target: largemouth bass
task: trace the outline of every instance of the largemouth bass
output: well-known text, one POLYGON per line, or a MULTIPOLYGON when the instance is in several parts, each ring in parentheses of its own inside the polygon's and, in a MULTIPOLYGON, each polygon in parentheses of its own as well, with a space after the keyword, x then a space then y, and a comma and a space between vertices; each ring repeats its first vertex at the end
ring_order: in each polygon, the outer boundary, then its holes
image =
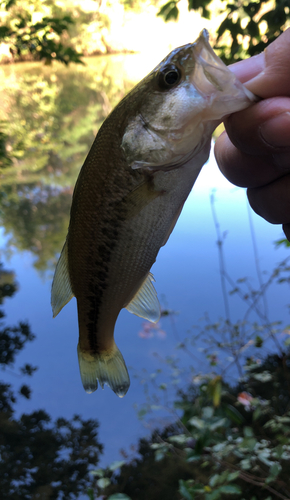
POLYGON ((210 47, 207 30, 203 30, 196 42, 175 49, 119 103, 102 125, 81 170, 74 190, 68 234, 56 269, 52 287, 52 306, 54 317, 74 295, 77 299, 79 334, 78 355, 81 378, 85 390, 90 393, 96 390, 99 382, 102 388, 107 383, 119 397, 125 396, 130 384, 129 375, 123 358, 114 341, 114 327, 121 308, 127 308, 130 312, 156 323, 160 316, 160 308, 150 271, 160 248, 165 244, 173 229, 202 166, 208 160, 212 132, 225 116, 249 106, 255 99, 222 62, 210 47))

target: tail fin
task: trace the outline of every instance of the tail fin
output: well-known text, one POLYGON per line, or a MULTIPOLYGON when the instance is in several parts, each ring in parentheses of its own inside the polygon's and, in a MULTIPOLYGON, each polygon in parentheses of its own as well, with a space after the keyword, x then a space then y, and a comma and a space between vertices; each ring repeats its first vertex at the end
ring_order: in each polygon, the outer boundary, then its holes
POLYGON ((85 390, 88 394, 94 392, 98 387, 98 380, 103 390, 105 383, 120 397, 124 397, 129 388, 130 384, 129 376, 123 357, 115 343, 112 351, 108 352, 99 353, 93 356, 82 352, 79 345, 77 349, 81 379, 85 390))

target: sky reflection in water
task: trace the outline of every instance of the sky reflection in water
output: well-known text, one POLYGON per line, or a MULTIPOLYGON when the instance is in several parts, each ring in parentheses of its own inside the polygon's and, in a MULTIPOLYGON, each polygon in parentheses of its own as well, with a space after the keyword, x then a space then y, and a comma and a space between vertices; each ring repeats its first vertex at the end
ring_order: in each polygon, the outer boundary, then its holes
MULTIPOLYGON (((165 247, 161 249, 157 261, 152 270, 156 280, 156 287, 162 306, 178 312, 173 318, 162 318, 160 328, 165 334, 153 330, 153 336, 139 335, 143 321, 123 310, 118 319, 115 331, 116 342, 124 356, 131 378, 131 386, 125 398, 120 399, 107 387, 91 395, 84 393, 80 378, 76 350, 78 334, 76 303, 74 298, 53 321, 50 304, 50 291, 53 266, 65 236, 71 187, 88 149, 88 145, 102 120, 91 117, 91 128, 82 136, 78 119, 84 119, 76 100, 73 107, 68 106, 67 122, 73 138, 62 137, 62 149, 55 136, 56 132, 47 128, 44 133, 55 145, 55 157, 49 149, 46 157, 39 153, 34 165, 41 158, 42 170, 24 173, 24 179, 11 181, 11 185, 28 191, 19 199, 32 198, 36 190, 50 185, 58 186, 67 199, 58 220, 58 207, 39 225, 38 238, 31 239, 36 246, 49 244, 49 251, 45 255, 40 271, 35 269, 36 249, 33 254, 25 245, 19 246, 21 230, 25 232, 25 228, 18 228, 18 237, 11 237, 18 214, 6 218, 9 234, 1 229, 0 238, 1 258, 5 268, 15 272, 19 290, 12 299, 5 299, 6 324, 13 324, 19 320, 27 320, 36 338, 17 357, 17 367, 27 362, 38 366, 38 370, 28 382, 32 389, 32 400, 20 400, 17 407, 19 414, 44 407, 53 418, 61 416, 69 418, 77 412, 85 418, 96 418, 100 421, 99 439, 105 446, 102 464, 120 459, 119 448, 126 449, 140 437, 153 429, 154 421, 145 425, 138 420, 134 405, 144 402, 143 382, 150 373, 160 366, 155 353, 163 357, 179 355, 183 367, 194 363, 195 374, 208 367, 205 356, 197 349, 202 345, 198 342, 194 352, 195 361, 174 350, 175 346, 193 326, 202 324, 201 318, 207 313, 213 323, 225 314, 221 290, 216 236, 209 197, 212 189, 216 188, 216 210, 222 231, 228 231, 224 243, 224 253, 228 272, 234 280, 246 276, 251 277, 254 287, 257 282, 248 216, 245 190, 235 188, 223 178, 213 160, 204 167, 185 206, 177 225, 165 247), (47 239, 47 232, 54 223, 58 223, 59 235, 52 230, 47 239), (66 157, 66 147, 71 151, 66 157), (77 149, 78 140, 82 147, 77 149)), ((260 260, 261 269, 269 273, 277 263, 289 254, 285 249, 274 250, 273 241, 283 237, 281 227, 270 225, 252 213, 260 260)), ((287 297, 288 289, 280 285, 267 294, 270 320, 283 320, 288 324, 287 297)), ((90 98, 100 102, 95 111, 105 113, 115 103, 129 87, 128 81, 123 88, 117 81, 118 91, 110 85, 108 98, 98 90, 97 81, 92 79, 90 85, 94 90, 90 98)), ((234 295, 231 299, 232 321, 242 317, 246 307, 234 295)), ((60 135, 64 135, 66 121, 57 116, 60 108, 56 106, 54 118, 60 128, 60 135)), ((8 369, 2 378, 13 384, 19 381, 8 369)), ((30 146, 27 162, 33 160, 32 149, 37 147, 34 142, 30 146)), ((185 386, 192 378, 189 373, 181 382, 185 386)), ((81 104, 87 112, 91 108, 87 100, 81 104)), ((100 64, 108 68, 110 59, 100 64)), ((63 76, 62 85, 70 79, 63 76)))

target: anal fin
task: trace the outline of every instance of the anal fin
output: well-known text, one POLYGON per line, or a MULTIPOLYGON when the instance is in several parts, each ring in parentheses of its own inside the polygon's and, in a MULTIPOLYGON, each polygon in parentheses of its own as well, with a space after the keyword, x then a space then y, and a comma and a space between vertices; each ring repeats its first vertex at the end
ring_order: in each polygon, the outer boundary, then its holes
POLYGON ((153 275, 149 272, 146 278, 137 292, 134 296, 132 300, 125 306, 128 311, 138 316, 148 320, 155 323, 159 321, 161 313, 160 309, 160 305, 158 299, 157 294, 152 282, 155 281, 153 275))

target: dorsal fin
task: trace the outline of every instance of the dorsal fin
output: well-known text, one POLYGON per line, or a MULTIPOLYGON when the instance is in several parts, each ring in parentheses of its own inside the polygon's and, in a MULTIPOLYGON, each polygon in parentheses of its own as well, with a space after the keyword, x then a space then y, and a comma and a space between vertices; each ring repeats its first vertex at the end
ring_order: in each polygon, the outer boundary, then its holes
POLYGON ((60 311, 71 299, 74 295, 72 291, 69 274, 68 267, 68 260, 67 241, 65 243, 58 262, 56 268, 52 285, 51 298, 51 302, 53 313, 54 318, 60 311))
POLYGON ((154 280, 153 274, 149 272, 146 278, 137 292, 134 296, 132 300, 126 305, 126 309, 130 312, 136 315, 155 323, 159 321, 161 313, 160 310, 160 305, 158 300, 156 291, 152 283, 154 280))

